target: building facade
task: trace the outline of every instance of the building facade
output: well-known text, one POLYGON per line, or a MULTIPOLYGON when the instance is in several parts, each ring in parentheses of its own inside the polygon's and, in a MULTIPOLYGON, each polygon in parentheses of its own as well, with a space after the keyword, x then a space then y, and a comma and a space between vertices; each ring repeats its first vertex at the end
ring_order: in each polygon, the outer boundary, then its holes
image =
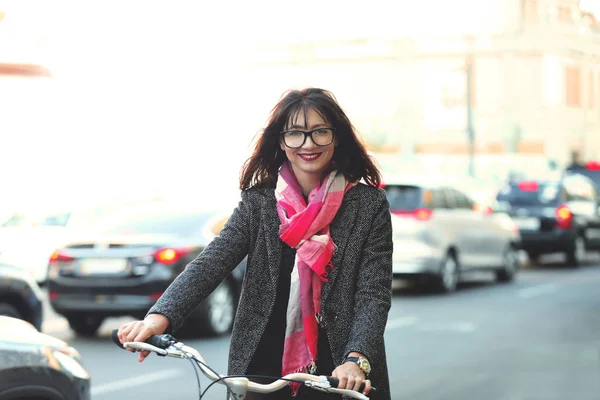
POLYGON ((572 150, 579 150, 588 158, 600 158, 600 21, 593 13, 580 9, 578 0, 488 0, 470 3, 472 8, 451 14, 457 19, 447 29, 428 27, 428 21, 411 26, 410 30, 395 29, 389 17, 381 22, 393 28, 374 36, 364 34, 349 38, 298 40, 292 43, 263 43, 253 49, 249 66, 250 81, 259 83, 266 98, 289 86, 322 86, 332 90, 348 111, 363 135, 374 149, 404 152, 468 152, 467 122, 470 109, 476 151, 486 153, 532 153, 545 154, 566 162, 572 150))

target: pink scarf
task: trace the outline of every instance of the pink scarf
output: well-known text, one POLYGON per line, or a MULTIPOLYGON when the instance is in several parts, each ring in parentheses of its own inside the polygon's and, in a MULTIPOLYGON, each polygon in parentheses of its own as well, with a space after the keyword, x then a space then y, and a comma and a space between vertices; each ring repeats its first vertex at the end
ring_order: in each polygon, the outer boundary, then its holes
MULTIPOLYGON (((321 294, 322 282, 327 280, 327 267, 332 267, 331 260, 335 246, 330 236, 329 226, 341 205, 345 192, 355 184, 347 182, 343 174, 333 171, 309 195, 307 205, 288 161, 287 162, 281 167, 275 191, 277 202, 277 209, 280 219, 280 239, 291 247, 297 249, 291 280, 290 294, 288 305, 282 369, 282 375, 297 372, 305 372, 314 373, 317 359, 318 323, 321 307, 321 294)), ((294 396, 298 387, 292 386, 294 396)))

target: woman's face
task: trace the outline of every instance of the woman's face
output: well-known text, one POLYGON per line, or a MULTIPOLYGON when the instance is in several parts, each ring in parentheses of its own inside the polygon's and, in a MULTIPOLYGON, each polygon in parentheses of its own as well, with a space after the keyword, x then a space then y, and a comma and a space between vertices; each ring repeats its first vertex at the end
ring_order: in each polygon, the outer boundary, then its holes
POLYGON ((334 153, 335 143, 333 136, 332 126, 328 123, 313 109, 308 109, 306 113, 302 111, 292 116, 284 128, 285 134, 281 136, 280 143, 281 149, 285 152, 295 174, 315 175, 321 178, 328 168, 334 153), (310 136, 305 138, 304 132, 308 132, 316 130, 312 135, 312 140, 310 136), (286 143, 295 147, 304 140, 304 143, 298 148, 290 148, 286 143), (326 145, 317 145, 313 139, 318 143, 326 145))

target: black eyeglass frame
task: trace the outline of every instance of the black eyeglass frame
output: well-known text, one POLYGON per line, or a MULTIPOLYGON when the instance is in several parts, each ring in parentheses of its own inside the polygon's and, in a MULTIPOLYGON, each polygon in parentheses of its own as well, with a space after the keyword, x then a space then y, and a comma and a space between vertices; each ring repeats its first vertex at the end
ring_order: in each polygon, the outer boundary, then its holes
POLYGON ((322 127, 309 131, 302 131, 297 129, 287 130, 281 131, 280 133, 283 139, 285 146, 292 149, 296 149, 302 147, 306 141, 309 136, 315 145, 321 147, 327 146, 334 142, 335 138, 335 128, 331 127, 322 127), (330 143, 324 144, 317 144, 312 136, 314 132, 324 129, 331 130, 332 132, 332 138, 330 143), (300 132, 304 134, 304 138, 302 142, 299 146, 292 147, 287 144, 285 138, 285 134, 290 132, 300 132))

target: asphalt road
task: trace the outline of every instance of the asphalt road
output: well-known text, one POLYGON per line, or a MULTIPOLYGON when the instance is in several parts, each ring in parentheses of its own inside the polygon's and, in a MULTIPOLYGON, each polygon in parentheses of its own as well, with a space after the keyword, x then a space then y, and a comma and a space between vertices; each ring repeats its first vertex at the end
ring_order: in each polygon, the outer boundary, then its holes
MULTIPOLYGON (((600 260, 595 258, 587 265, 576 270, 557 263, 522 270, 514 283, 498 284, 485 274, 469 278, 456 293, 449 295, 433 295, 411 287, 402 286, 395 291, 386 334, 386 339, 393 399, 432 400, 600 400, 600 260)), ((188 361, 151 356, 142 364, 137 363, 136 355, 118 349, 110 340, 109 331, 125 319, 110 319, 105 322, 97 339, 76 338, 61 319, 49 312, 44 328, 46 332, 66 340, 80 351, 92 378, 93 400, 144 398, 156 400, 198 398, 198 390, 192 365, 188 361)), ((213 339, 190 340, 186 343, 198 348, 212 367, 225 373, 229 337, 213 339)), ((205 399, 224 399, 225 390, 215 384, 208 393, 205 399)), ((202 377, 202 388, 206 388, 208 381, 202 377)))

